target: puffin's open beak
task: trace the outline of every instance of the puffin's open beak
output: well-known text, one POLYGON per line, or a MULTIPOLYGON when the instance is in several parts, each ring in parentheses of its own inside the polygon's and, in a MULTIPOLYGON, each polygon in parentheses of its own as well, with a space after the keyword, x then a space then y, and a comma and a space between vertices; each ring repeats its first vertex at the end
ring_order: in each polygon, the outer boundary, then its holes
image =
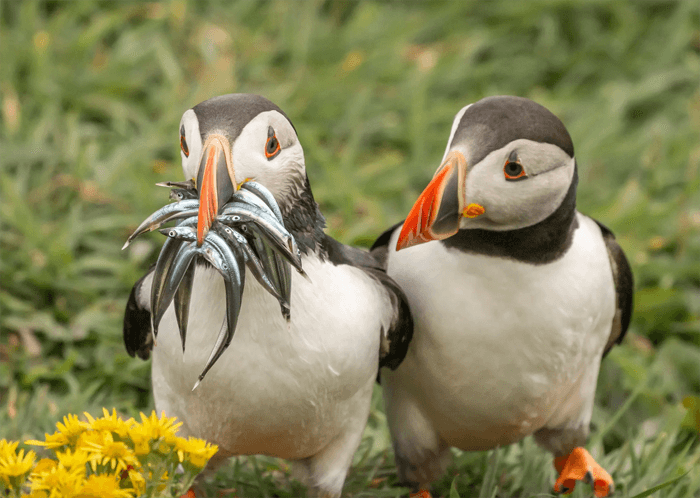
POLYGON ((467 170, 467 163, 463 154, 458 151, 452 151, 447 156, 431 181, 419 197, 409 213, 404 223, 397 242, 396 251, 433 240, 444 239, 453 235, 459 230, 460 220, 463 216, 472 218, 483 214, 484 208, 477 204, 466 204, 464 187, 467 170))
POLYGON ((197 233, 197 245, 201 246, 213 222, 222 206, 228 202, 235 191, 235 178, 233 165, 230 156, 230 148, 228 139, 221 135, 215 134, 209 136, 204 145, 196 183, 199 196, 199 207, 197 233))

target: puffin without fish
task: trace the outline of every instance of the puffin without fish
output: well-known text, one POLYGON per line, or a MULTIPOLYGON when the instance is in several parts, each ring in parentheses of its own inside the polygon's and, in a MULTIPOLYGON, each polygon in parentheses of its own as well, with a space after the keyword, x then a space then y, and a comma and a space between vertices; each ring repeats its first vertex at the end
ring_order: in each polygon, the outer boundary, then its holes
POLYGON ((292 123, 281 109, 260 95, 232 94, 206 100, 184 113, 179 127, 184 177, 197 180, 200 210, 198 232, 203 238, 222 207, 244 181, 253 180, 269 189, 279 206, 286 227, 296 240, 307 279, 292 271, 289 322, 281 315, 278 301, 255 280, 246 282, 234 340, 194 392, 192 388, 220 331, 225 304, 224 281, 213 268, 198 261, 193 277, 186 352, 182 351, 175 313, 171 305, 162 318, 156 347, 152 345, 149 301, 152 271, 135 284, 127 305, 124 324, 124 339, 128 353, 145 358, 153 354, 152 377, 156 408, 183 421, 182 432, 216 443, 220 448, 208 466, 210 470, 232 455, 263 454, 294 460, 297 474, 316 495, 338 497, 367 419, 373 386, 379 366, 397 367, 404 357, 412 332, 412 322, 404 294, 368 252, 343 245, 323 233, 325 222, 312 195, 306 173, 303 151, 292 123))
POLYGON ((614 484, 611 477, 582 446, 588 436, 600 361, 613 345, 621 341, 630 323, 634 280, 627 259, 609 229, 576 210, 577 168, 572 141, 562 122, 542 106, 522 97, 501 96, 486 98, 461 109, 455 118, 442 163, 404 221, 381 235, 372 249, 407 295, 416 330, 403 364, 395 371, 382 372, 382 384, 400 479, 425 493, 429 484, 443 473, 450 445, 465 450, 484 450, 512 443, 532 433, 539 444, 553 453, 558 477, 554 487, 556 492, 571 492, 577 480, 592 482, 596 496, 607 496, 614 484))

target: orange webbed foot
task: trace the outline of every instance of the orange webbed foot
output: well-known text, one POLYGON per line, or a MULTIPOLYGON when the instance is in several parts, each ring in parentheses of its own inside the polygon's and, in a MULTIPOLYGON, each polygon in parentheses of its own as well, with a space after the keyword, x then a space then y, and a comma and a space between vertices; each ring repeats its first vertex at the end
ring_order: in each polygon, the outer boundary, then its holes
POLYGON ((196 498, 196 495, 193 489, 191 488, 187 491, 188 492, 180 497, 181 498, 196 498))
POLYGON ((422 489, 417 492, 409 494, 409 498, 432 498, 432 496, 429 490, 425 489, 422 489))
POLYGON ((582 447, 576 447, 567 457, 557 457, 554 462, 555 467, 560 474, 554 486, 554 492, 568 494, 574 490, 576 481, 583 481, 593 485, 595 496, 599 498, 607 497, 614 490, 614 484, 611 475, 597 463, 586 449, 582 447))

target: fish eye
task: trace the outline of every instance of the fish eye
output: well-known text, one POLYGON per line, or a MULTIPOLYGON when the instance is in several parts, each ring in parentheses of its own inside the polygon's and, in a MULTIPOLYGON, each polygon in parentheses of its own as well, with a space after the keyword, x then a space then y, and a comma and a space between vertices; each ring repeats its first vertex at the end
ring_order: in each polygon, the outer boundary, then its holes
POLYGON ((240 216, 236 215, 235 215, 231 218, 235 221, 239 221, 240 220, 240 216))
POLYGON ((175 237, 176 235, 176 234, 175 230, 170 230, 169 232, 169 236, 171 237, 175 237))

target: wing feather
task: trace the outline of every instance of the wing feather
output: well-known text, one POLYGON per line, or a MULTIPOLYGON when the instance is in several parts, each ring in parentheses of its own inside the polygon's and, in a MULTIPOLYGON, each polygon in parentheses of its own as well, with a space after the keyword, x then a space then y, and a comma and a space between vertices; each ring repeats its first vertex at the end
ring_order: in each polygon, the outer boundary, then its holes
POLYGON ((622 249, 617 242, 614 235, 611 230, 599 221, 594 220, 601 230, 602 234, 607 250, 612 270, 617 300, 616 312, 614 317, 610 336, 604 350, 603 357, 605 357, 614 345, 620 343, 623 339, 628 329, 631 319, 633 304, 634 283, 632 271, 628 261, 622 249))
POLYGON ((148 295, 150 293, 145 294, 146 298, 142 298, 143 286, 145 281, 153 272, 155 268, 155 264, 149 268, 147 273, 137 281, 132 289, 126 305, 123 327, 123 336, 126 349, 129 355, 133 357, 137 355, 142 359, 148 359, 153 346, 152 342, 151 325, 151 314, 148 295))

